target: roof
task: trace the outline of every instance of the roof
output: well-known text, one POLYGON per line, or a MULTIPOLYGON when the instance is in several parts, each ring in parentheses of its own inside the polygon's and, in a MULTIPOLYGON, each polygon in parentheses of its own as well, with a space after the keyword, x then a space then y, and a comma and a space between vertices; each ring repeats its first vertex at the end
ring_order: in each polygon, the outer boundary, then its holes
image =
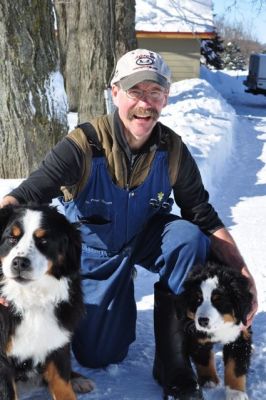
POLYGON ((198 37, 207 36, 211 33, 214 33, 213 15, 212 6, 213 8, 212 0, 136 0, 136 22, 135 27, 138 37, 145 32, 150 35, 157 33, 168 33, 168 37, 180 37, 180 34, 186 34, 190 36, 198 34, 198 37))

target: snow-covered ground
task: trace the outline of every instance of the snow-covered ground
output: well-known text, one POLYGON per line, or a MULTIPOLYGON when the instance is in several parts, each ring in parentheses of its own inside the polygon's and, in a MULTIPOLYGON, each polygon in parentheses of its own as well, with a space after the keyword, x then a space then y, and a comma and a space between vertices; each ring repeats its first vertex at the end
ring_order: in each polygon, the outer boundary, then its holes
MULTIPOLYGON (((256 280, 259 293, 259 311, 254 322, 254 348, 251 366, 247 384, 250 400, 266 400, 266 334, 264 330, 266 325, 266 259, 265 254, 266 228, 266 97, 246 94, 242 83, 245 76, 245 72, 237 73, 202 70, 202 79, 185 80, 172 85, 169 103, 162 114, 161 121, 174 129, 189 146, 198 163, 205 183, 210 193, 211 200, 236 240, 245 259, 256 280)), ((93 370, 81 368, 73 358, 74 367, 95 381, 96 388, 91 394, 77 396, 81 400, 161 400, 161 389, 152 378, 152 368, 154 348, 153 329, 153 283, 157 280, 156 276, 139 267, 135 285, 138 310, 137 339, 131 347, 127 358, 121 364, 112 365, 105 369, 93 370)), ((50 398, 45 389, 37 389, 20 397, 24 400, 45 400, 50 398)), ((206 400, 220 400, 225 397, 222 383, 218 388, 204 390, 206 400)), ((0 198, 20 181, 0 180, 0 198)), ((216 353, 218 371, 222 381, 223 372, 221 350, 218 345, 216 353)))

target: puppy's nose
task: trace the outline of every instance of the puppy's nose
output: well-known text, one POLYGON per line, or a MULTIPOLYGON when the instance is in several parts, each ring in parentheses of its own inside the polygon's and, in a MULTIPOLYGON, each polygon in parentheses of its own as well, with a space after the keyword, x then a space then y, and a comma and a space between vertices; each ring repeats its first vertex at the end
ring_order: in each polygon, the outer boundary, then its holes
POLYGON ((12 269, 16 271, 20 271, 28 269, 30 266, 30 260, 27 258, 18 256, 14 258, 11 265, 12 269))
POLYGON ((200 317, 198 320, 199 325, 203 327, 207 327, 209 323, 209 318, 205 317, 200 317))

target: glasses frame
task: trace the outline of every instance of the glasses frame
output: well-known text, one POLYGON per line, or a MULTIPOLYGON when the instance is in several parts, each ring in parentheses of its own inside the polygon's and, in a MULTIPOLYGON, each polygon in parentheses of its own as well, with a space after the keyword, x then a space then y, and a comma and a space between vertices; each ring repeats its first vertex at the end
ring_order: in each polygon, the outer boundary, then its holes
POLYGON ((131 98, 129 99, 138 101, 136 100, 148 99, 155 102, 157 101, 161 101, 164 97, 164 96, 168 94, 168 91, 165 89, 161 90, 157 89, 150 90, 146 90, 130 88, 131 89, 125 90, 125 92, 128 98, 131 98), (132 95, 131 92, 135 92, 135 95, 132 95), (151 94, 154 93, 154 95, 151 94))

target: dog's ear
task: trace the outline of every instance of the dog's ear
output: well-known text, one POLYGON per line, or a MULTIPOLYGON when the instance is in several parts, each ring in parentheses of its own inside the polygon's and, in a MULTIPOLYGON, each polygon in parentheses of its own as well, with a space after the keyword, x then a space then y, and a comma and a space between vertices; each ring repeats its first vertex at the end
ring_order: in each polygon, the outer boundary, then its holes
POLYGON ((231 301, 234 307, 235 317, 245 325, 247 321, 246 321, 248 313, 251 311, 252 303, 252 295, 249 290, 249 282, 247 278, 241 275, 231 280, 230 285, 230 293, 231 301))
POLYGON ((13 214, 13 206, 6 206, 2 208, 0 208, 0 240, 1 238, 3 233, 7 225, 11 215, 13 214))
POLYGON ((65 221, 64 228, 64 234, 60 237, 61 243, 60 248, 60 252, 63 257, 63 261, 60 265, 61 273, 63 268, 64 273, 66 276, 69 275, 79 273, 81 260, 81 237, 80 232, 74 225, 67 221, 65 221))

